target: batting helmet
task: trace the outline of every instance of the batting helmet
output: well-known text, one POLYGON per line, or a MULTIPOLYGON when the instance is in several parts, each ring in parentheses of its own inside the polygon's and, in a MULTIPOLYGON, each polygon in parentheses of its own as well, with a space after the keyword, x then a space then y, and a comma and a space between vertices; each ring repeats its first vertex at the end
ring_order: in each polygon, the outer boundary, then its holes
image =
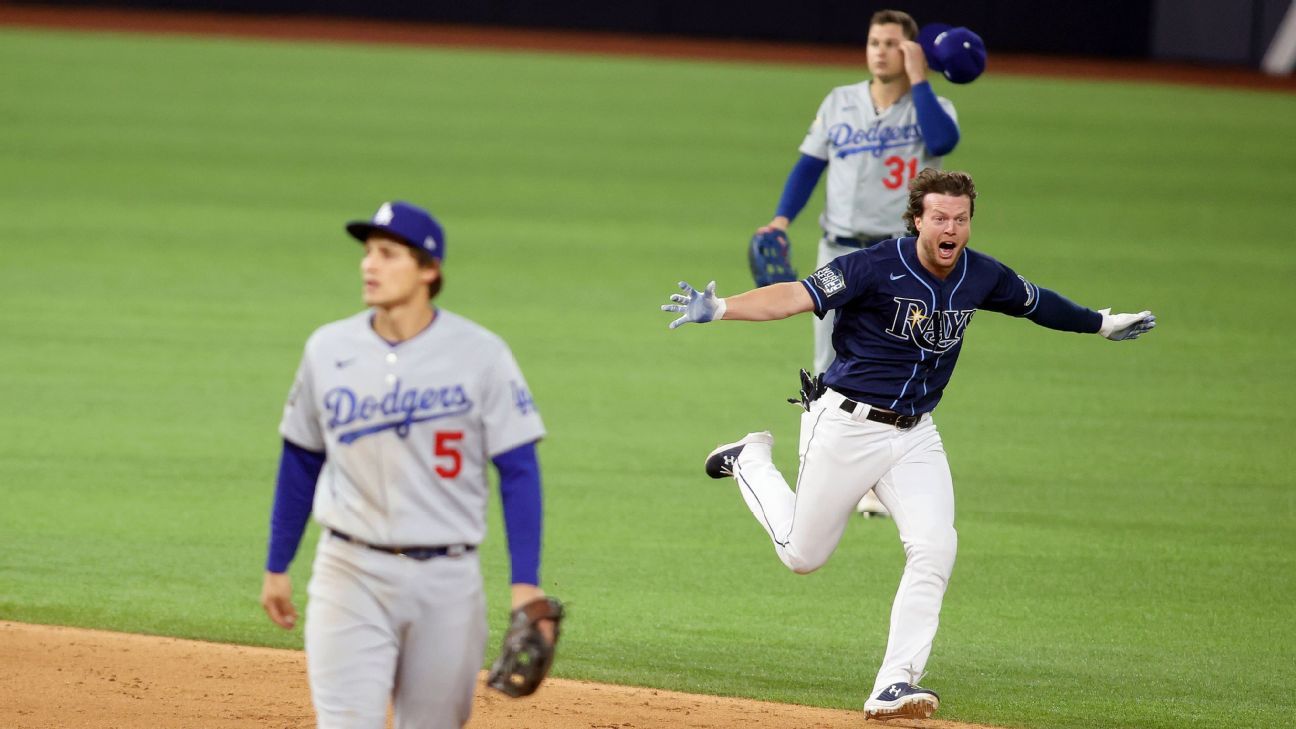
POLYGON ((919 34, 919 42, 923 48, 930 68, 941 73, 951 82, 959 84, 971 83, 983 72, 986 64, 986 48, 981 38, 966 27, 951 27, 939 22, 924 27, 919 34))

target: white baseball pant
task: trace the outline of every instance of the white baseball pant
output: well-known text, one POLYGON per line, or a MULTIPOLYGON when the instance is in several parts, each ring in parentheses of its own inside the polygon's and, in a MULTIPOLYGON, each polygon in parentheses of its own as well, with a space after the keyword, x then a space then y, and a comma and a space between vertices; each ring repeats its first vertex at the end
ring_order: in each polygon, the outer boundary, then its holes
POLYGON ((486 607, 477 552, 421 561, 385 553, 329 536, 326 529, 319 545, 308 590, 305 631, 308 674, 319 729, 384 729, 389 699, 394 709, 395 729, 458 729, 467 723, 487 638, 486 607))
POLYGON ((897 681, 917 683, 924 671, 938 625, 943 596, 955 561, 957 542, 952 481, 942 442, 929 414, 909 431, 865 419, 869 406, 859 405, 853 414, 840 409, 844 396, 830 389, 802 417, 800 441, 800 471, 794 492, 772 462, 770 445, 747 444, 736 461, 734 475, 747 506, 770 537, 780 560, 793 571, 804 575, 822 566, 834 551, 860 498, 872 488, 892 515, 905 550, 906 564, 892 608, 887 650, 870 695, 897 681))

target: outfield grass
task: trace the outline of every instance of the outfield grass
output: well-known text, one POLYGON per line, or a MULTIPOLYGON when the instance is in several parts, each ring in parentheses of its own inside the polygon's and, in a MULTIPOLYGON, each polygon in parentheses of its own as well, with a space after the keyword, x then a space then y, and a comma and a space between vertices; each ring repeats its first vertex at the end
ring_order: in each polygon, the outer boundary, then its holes
MULTIPOLYGON (((0 618, 299 648, 302 635, 274 629, 257 606, 281 404, 308 332, 358 309, 357 251, 340 226, 394 196, 429 204, 448 227, 447 286, 441 303, 503 334, 526 371, 551 433, 542 449, 548 509, 544 582, 571 610, 558 675, 839 707, 859 707, 882 655, 891 600, 903 558, 892 523, 856 522, 825 569, 803 578, 784 570, 734 490, 703 478, 699 461, 713 445, 753 429, 772 428, 780 463, 794 464, 797 412, 783 402, 811 353, 808 321, 668 329, 659 305, 680 278, 734 292, 747 286, 744 241, 769 216, 806 124, 827 88, 859 79, 852 69, 0 30, 0 327, 0 618)), ((959 371, 937 415, 950 456, 959 503, 960 553, 926 682, 944 696, 941 717, 1025 727, 1291 726, 1296 525, 1292 346, 1285 337, 1296 267, 1288 226, 1296 183, 1296 97, 1266 93, 1001 77, 990 74, 969 87, 937 89, 957 101, 964 140, 948 165, 974 172, 981 193, 973 243, 1040 283, 1092 306, 1155 310, 1161 327, 1135 344, 1057 333, 986 312, 976 316, 959 371)), ((506 560, 496 504, 485 556, 496 632, 506 604, 506 560)), ((797 263, 810 270, 821 191, 792 231, 797 263)), ((312 542, 292 568, 303 594, 312 542)))

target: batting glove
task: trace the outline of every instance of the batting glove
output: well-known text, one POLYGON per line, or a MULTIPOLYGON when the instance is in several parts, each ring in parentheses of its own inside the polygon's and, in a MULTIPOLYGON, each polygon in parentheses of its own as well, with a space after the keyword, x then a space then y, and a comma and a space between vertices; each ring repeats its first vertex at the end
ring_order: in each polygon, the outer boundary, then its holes
POLYGON ((715 296, 715 281, 711 281, 701 293, 686 282, 680 281, 679 286, 686 294, 673 294, 670 298, 675 304, 662 305, 661 310, 683 314, 668 325, 672 330, 688 322, 705 323, 723 318, 726 308, 726 300, 715 296))
POLYGON ((1111 309, 1107 308, 1098 311, 1103 317, 1101 326, 1098 332, 1103 337, 1116 341, 1137 338, 1155 327, 1157 318, 1151 312, 1146 310, 1136 314, 1110 314, 1111 309))

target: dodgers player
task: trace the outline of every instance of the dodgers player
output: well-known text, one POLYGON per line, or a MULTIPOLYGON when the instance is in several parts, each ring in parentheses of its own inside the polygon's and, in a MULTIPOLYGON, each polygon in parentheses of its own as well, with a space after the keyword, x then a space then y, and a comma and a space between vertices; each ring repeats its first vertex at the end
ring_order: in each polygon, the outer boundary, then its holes
MULTIPOLYGON (((926 78, 927 62, 922 48, 915 40, 919 30, 913 18, 900 10, 880 10, 871 17, 867 40, 867 64, 873 79, 833 89, 822 102, 800 148, 801 155, 789 175, 774 218, 760 230, 775 228, 785 231, 806 204, 826 167, 826 206, 819 222, 824 234, 819 242, 817 266, 822 266, 839 257, 902 234, 908 182, 923 168, 940 168, 942 156, 951 152, 960 140, 955 107, 948 99, 936 96, 926 78)), ((832 335, 834 312, 814 321, 814 372, 825 372, 833 358, 832 335)), ((871 492, 862 497, 858 510, 865 515, 886 515, 886 510, 871 492)))
POLYGON ((476 548, 486 534, 487 462, 497 467, 512 566, 514 608, 543 595, 538 585, 542 493, 535 444, 546 433, 526 383, 507 345, 497 336, 465 318, 429 304, 441 289, 445 238, 442 228, 427 211, 405 202, 384 203, 371 220, 349 223, 346 230, 363 244, 363 300, 370 309, 319 328, 309 338, 279 426, 283 440, 261 601, 271 620, 289 630, 297 621, 287 569, 312 511, 323 528, 309 584, 305 640, 312 697, 320 727, 383 728, 390 698, 398 729, 459 727, 467 722, 487 635, 484 595, 476 548))
POLYGON ((928 718, 940 704, 936 692, 918 685, 930 653, 945 589, 955 560, 954 494, 944 448, 931 416, 955 367, 967 326, 978 308, 1026 318, 1054 330, 1097 333, 1112 340, 1134 339, 1156 325, 1152 313, 1120 314, 1089 310, 1031 282, 986 254, 967 248, 976 193, 969 174, 926 169, 911 182, 906 214, 910 234, 833 260, 802 281, 772 285, 728 298, 716 298, 714 281, 701 293, 684 284, 664 310, 682 313, 670 327, 721 319, 767 321, 810 311, 821 317, 833 309, 840 314, 832 339, 837 356, 823 377, 827 388, 801 415, 800 468, 795 492, 771 462, 772 434, 761 431, 715 449, 706 459, 705 470, 712 478, 734 477, 749 509, 768 534, 781 561, 797 574, 810 573, 824 564, 838 544, 857 500, 873 488, 894 517, 907 559, 893 606, 886 653, 864 710, 869 719, 928 718))

